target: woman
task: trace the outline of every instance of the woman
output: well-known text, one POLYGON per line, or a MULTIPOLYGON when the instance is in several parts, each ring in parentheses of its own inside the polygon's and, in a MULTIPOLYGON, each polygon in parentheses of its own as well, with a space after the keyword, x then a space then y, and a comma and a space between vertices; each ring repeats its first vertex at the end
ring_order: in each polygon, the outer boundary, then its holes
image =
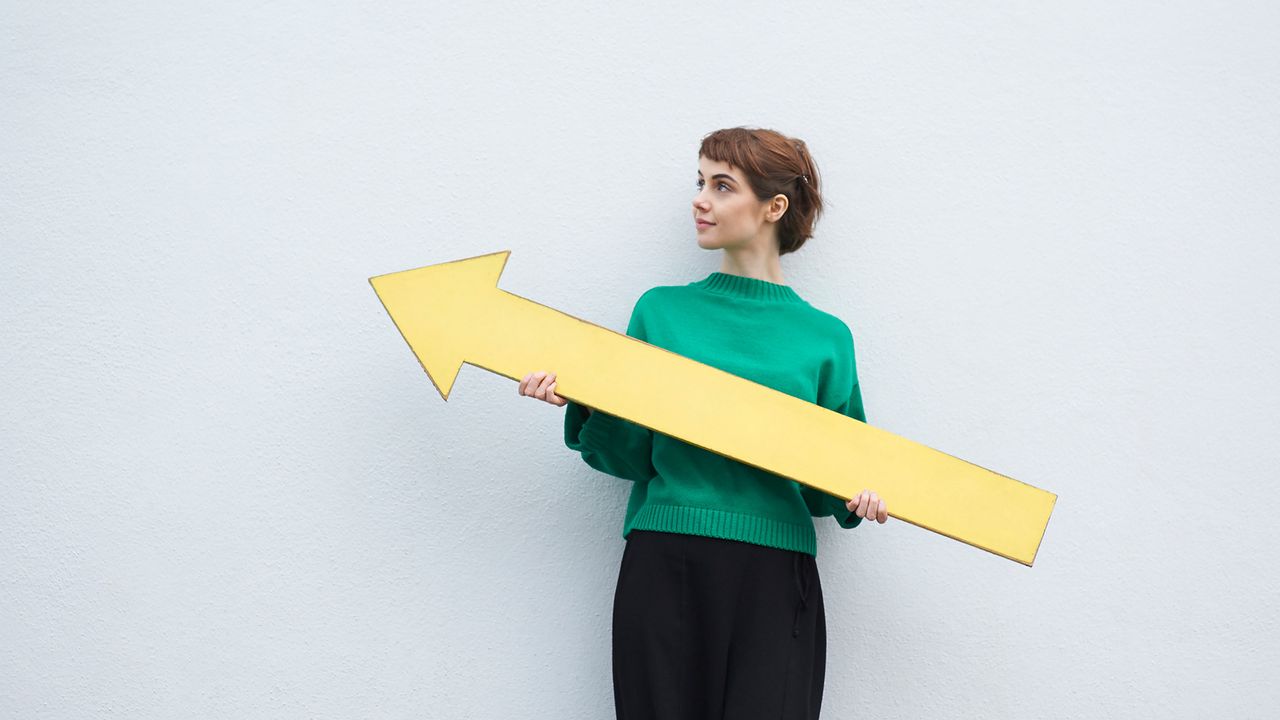
MULTIPOLYGON (((595 469, 633 482, 622 534, 626 540, 613 607, 613 677, 618 718, 818 718, 825 675, 826 634, 812 517, 833 516, 842 527, 853 528, 865 518, 886 522, 887 502, 866 489, 850 502, 557 396, 555 373, 535 372, 521 380, 519 394, 566 407, 565 442, 595 469)), ((804 143, 771 130, 738 127, 713 132, 702 139, 692 212, 699 247, 723 250, 720 270, 695 283, 650 288, 635 303, 626 334, 865 422, 850 330, 843 321, 810 305, 784 282, 779 257, 798 250, 810 236, 822 206, 817 168, 804 143)))

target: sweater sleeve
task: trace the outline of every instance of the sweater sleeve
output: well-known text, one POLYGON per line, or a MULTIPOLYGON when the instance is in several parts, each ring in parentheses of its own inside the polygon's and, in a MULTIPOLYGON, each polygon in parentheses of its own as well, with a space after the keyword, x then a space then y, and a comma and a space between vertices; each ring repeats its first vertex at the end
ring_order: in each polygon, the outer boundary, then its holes
MULTIPOLYGON (((859 381, 857 376, 855 355, 852 335, 847 326, 841 323, 845 336, 841 342, 841 348, 836 357, 829 365, 825 365, 819 389, 819 405, 866 423, 866 418, 859 381)), ((812 516, 817 517, 833 516, 842 528, 850 529, 858 526, 864 520, 848 510, 845 500, 809 486, 801 485, 800 489, 812 516)))
MULTIPOLYGON (((598 471, 624 479, 636 481, 647 481, 657 473, 652 463, 653 433, 650 429, 593 408, 590 414, 582 404, 569 400, 565 408, 564 429, 565 444, 571 449, 580 453, 585 462, 598 471)), ((643 321, 642 302, 648 293, 637 299, 625 334, 641 340, 647 340, 643 321)))

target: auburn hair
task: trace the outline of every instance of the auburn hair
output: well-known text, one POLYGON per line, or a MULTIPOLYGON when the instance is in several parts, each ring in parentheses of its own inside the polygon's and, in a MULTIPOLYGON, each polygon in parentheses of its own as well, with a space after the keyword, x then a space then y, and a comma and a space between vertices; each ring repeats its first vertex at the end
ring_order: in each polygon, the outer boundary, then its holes
POLYGON ((781 193, 788 198, 788 207, 778 223, 779 255, 797 251, 813 234, 813 228, 823 209, 818 169, 804 141, 764 128, 733 127, 714 131, 702 137, 698 156, 732 165, 745 173, 747 182, 758 200, 766 201, 781 193))

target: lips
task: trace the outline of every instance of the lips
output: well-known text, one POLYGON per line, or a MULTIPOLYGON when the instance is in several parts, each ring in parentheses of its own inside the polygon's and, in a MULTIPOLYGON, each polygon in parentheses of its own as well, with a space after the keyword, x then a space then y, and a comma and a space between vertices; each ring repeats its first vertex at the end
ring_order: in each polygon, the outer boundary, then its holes
POLYGON ((696 224, 701 227, 714 225, 715 223, 701 219, 696 219, 696 224))

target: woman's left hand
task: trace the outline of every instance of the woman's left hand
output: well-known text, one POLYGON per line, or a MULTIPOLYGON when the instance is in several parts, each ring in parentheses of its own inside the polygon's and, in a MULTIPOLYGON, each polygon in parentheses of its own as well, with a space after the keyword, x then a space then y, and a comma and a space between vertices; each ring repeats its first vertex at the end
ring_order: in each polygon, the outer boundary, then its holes
POLYGON ((878 497, 876 492, 865 490, 846 503, 848 510, 855 513, 860 518, 870 518, 882 524, 886 522, 888 517, 886 501, 878 497))

